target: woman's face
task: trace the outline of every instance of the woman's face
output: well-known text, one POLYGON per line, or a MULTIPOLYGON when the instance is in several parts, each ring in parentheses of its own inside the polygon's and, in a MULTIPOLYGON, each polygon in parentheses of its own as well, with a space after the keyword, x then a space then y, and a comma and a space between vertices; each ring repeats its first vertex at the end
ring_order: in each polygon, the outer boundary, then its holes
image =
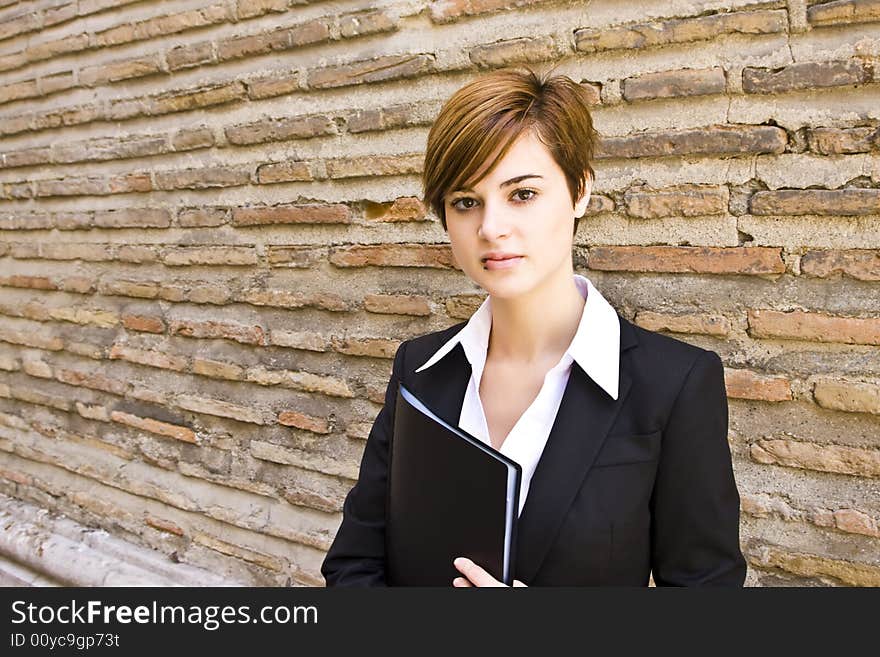
POLYGON ((494 169, 471 189, 451 191, 444 199, 447 228, 454 257, 464 272, 490 295, 497 298, 513 298, 531 292, 549 282, 570 276, 574 217, 583 215, 590 196, 589 181, 583 196, 573 208, 564 173, 543 143, 530 131, 526 131, 513 144, 494 169))

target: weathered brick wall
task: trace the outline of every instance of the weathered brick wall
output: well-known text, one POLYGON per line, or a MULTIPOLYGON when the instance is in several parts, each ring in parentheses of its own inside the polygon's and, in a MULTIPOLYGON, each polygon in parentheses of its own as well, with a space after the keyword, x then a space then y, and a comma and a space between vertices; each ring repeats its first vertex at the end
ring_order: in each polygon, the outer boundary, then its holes
POLYGON ((180 560, 252 584, 322 584, 318 567, 334 533, 399 341, 467 318, 483 297, 454 264, 444 231, 416 200, 426 133, 443 100, 481 70, 517 62, 550 63, 593 90, 595 122, 602 136, 594 199, 576 237, 575 263, 629 319, 719 352, 727 368, 731 444, 742 501, 742 541, 750 564, 749 583, 880 585, 880 0, 818 2, 612 1, 388 0, 384 3, 259 0, 136 2, 129 0, 0 0, 0 493, 38 504, 180 560))

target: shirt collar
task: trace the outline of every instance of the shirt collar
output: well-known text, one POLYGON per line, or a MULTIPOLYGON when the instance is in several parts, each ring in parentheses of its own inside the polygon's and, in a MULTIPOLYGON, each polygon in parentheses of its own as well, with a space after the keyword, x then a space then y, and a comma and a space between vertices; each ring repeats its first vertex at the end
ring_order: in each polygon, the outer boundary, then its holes
MULTIPOLYGON (((616 311, 586 277, 574 273, 574 278, 579 290, 586 300, 582 316, 575 335, 566 352, 612 399, 618 399, 619 376, 620 328, 619 318, 616 311)), ((416 372, 429 368, 449 353, 460 342, 471 367, 477 365, 481 372, 486 356, 491 325, 491 297, 487 297, 461 330, 444 343, 416 372)))

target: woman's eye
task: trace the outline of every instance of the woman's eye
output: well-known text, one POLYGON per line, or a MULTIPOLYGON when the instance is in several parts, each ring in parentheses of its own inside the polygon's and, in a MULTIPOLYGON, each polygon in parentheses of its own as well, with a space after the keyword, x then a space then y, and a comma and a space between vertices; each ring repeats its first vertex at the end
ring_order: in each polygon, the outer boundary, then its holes
MULTIPOLYGON (((530 189, 521 189, 515 191, 510 198, 516 203, 524 203, 529 201, 536 196, 537 192, 530 189)), ((464 211, 473 208, 478 203, 475 199, 468 197, 463 197, 451 202, 451 206, 458 211, 464 211)))

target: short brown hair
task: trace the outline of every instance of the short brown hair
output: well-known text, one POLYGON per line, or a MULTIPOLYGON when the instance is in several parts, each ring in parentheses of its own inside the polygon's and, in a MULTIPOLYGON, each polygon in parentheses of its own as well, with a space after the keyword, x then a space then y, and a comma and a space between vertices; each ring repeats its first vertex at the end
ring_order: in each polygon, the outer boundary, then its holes
POLYGON ((589 96, 583 87, 567 76, 536 72, 527 66, 497 70, 477 77, 454 93, 442 107, 428 135, 422 179, 424 192, 422 200, 440 219, 445 231, 446 223, 444 199, 449 192, 471 186, 477 174, 485 175, 501 160, 518 136, 532 128, 565 174, 573 205, 584 192, 586 174, 594 181, 595 175, 591 165, 598 137, 588 108, 589 96), (500 148, 498 156, 481 171, 493 152, 500 148))

